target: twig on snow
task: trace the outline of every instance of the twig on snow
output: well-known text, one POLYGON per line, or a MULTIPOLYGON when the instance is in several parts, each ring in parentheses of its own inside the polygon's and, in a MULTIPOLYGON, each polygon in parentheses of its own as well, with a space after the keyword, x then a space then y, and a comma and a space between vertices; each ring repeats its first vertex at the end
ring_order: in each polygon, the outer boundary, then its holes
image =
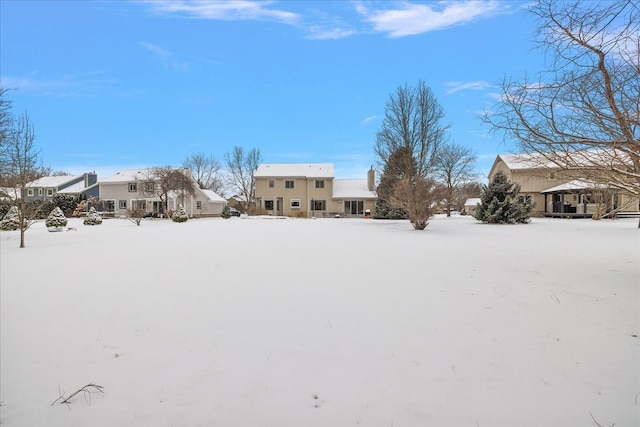
POLYGON ((76 391, 69 396, 65 398, 64 393, 60 388, 58 384, 60 395, 57 399, 52 402, 51 406, 60 401, 61 404, 70 404, 70 400, 75 396, 82 392, 85 398, 85 402, 89 405, 91 400, 91 394, 97 392, 104 393, 103 386, 98 385, 91 383, 89 383, 76 391))

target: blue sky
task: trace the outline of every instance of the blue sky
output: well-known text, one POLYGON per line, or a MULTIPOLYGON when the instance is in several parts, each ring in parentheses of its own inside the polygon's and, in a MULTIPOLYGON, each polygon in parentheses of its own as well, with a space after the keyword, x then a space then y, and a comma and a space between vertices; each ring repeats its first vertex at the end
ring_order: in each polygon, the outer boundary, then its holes
POLYGON ((477 171, 486 174, 497 154, 513 150, 499 135, 490 134, 478 116, 498 101, 498 84, 506 77, 533 75, 544 67, 543 51, 534 48, 535 21, 522 1, 389 2, 347 1, 115 1, 0 1, 0 75, 2 87, 14 89, 9 92, 16 114, 27 110, 34 125, 44 165, 74 173, 94 170, 103 177, 124 169, 148 166, 179 165, 190 153, 201 152, 220 158, 234 146, 260 149, 265 162, 332 162, 338 178, 365 178, 366 170, 376 161, 372 150, 388 97, 399 86, 423 80, 433 91, 446 112, 450 141, 473 148, 479 157, 477 171))

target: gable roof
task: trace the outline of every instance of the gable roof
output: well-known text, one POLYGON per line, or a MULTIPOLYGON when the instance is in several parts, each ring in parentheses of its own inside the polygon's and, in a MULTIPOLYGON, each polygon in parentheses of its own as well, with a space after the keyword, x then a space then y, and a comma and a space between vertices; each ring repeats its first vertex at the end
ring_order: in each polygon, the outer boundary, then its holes
POLYGON ((113 175, 109 177, 99 180, 100 183, 117 183, 128 182, 144 180, 148 179, 151 169, 131 169, 127 170, 120 171, 113 175))
POLYGON ((312 178, 334 178, 334 173, 333 164, 329 163, 287 163, 273 164, 261 164, 255 172, 254 177, 260 178, 273 177, 289 177, 312 178))
POLYGON ((66 183, 77 179, 82 177, 82 175, 72 176, 66 175, 61 176, 50 176, 42 177, 30 183, 29 182, 29 187, 57 188, 62 185, 66 183))
POLYGON ((227 201, 225 199, 213 191, 212 190, 200 189, 200 190, 207 198, 209 202, 214 202, 225 203, 226 205, 227 201))
POLYGON ((360 199, 376 199, 377 195, 375 192, 368 189, 368 184, 367 180, 334 179, 333 184, 333 193, 332 197, 335 199, 345 199, 349 198, 360 199))

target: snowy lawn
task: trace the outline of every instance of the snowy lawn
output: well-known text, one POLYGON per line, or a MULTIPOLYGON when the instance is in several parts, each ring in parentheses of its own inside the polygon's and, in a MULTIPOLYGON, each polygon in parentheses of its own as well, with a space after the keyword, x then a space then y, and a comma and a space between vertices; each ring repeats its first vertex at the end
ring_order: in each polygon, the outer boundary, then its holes
POLYGON ((1 423, 7 426, 487 426, 638 426, 640 422, 640 235, 636 219, 610 221, 534 219, 529 225, 483 225, 468 217, 436 217, 424 232, 413 231, 407 222, 339 219, 200 219, 181 224, 160 220, 145 220, 139 228, 126 220, 111 219, 91 228, 72 218, 68 225, 78 230, 50 234, 40 222, 26 233, 26 249, 18 249, 18 232, 0 232, 1 276, 1 423), (68 404, 49 405, 63 392, 66 397, 90 382, 104 387, 104 394, 79 394, 68 404))

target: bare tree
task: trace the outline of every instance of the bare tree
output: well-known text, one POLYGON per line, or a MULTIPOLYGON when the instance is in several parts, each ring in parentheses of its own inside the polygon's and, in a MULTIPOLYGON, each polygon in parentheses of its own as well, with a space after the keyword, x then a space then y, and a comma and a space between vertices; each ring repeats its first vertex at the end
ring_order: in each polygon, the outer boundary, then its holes
POLYGON ((7 89, 0 88, 0 186, 4 186, 5 176, 9 168, 8 157, 8 141, 13 123, 13 116, 11 110, 12 102, 6 97, 7 89))
POLYGON ((230 176, 229 181, 230 186, 237 194, 241 196, 243 209, 247 212, 255 203, 255 185, 254 174, 258 167, 262 162, 262 158, 259 149, 253 148, 246 152, 242 147, 235 146, 231 152, 225 153, 224 157, 227 165, 228 172, 230 176))
POLYGON ((167 165, 162 167, 154 167, 150 169, 145 177, 136 183, 138 193, 145 197, 158 197, 160 200, 161 214, 167 213, 169 195, 173 192, 181 195, 183 205, 186 196, 195 196, 194 182, 188 170, 175 168, 167 165))
POLYGON ((430 89, 421 79, 415 87, 406 85, 398 88, 396 92, 390 95, 386 105, 385 117, 376 137, 375 151, 380 169, 389 173, 389 166, 392 162, 393 170, 392 175, 400 179, 399 183, 393 185, 393 191, 388 195, 382 194, 389 200, 384 200, 389 206, 402 209, 406 212, 415 229, 420 230, 425 228, 431 215, 431 202, 436 193, 434 175, 437 169, 440 150, 444 143, 447 127, 441 123, 444 116, 444 111, 430 89))
POLYGON ((543 166, 555 167, 608 186, 635 197, 640 197, 640 77, 640 8, 637 1, 619 0, 608 2, 560 2, 552 0, 541 0, 531 8, 538 20, 538 43, 547 53, 549 67, 541 73, 538 80, 505 80, 502 85, 502 102, 484 116, 484 121, 490 124, 495 131, 503 132, 506 139, 515 139, 524 152, 535 154, 543 166))
POLYGON ((18 215, 20 235, 20 248, 25 248, 25 232, 35 221, 40 215, 39 208, 41 204, 37 203, 28 204, 26 199, 30 183, 42 177, 42 168, 39 162, 39 151, 35 146, 35 131, 26 111, 14 120, 4 143, 2 166, 5 184, 12 189, 18 209, 18 215))
POLYGON ((386 104, 385 118, 376 136, 375 152, 382 168, 388 162, 391 155, 402 147, 408 149, 416 160, 416 176, 428 177, 434 170, 437 164, 439 150, 445 139, 445 135, 448 128, 441 123, 445 112, 428 86, 421 79, 415 87, 406 85, 398 88, 395 93, 391 94, 386 104))
POLYGON ((456 196, 462 189, 463 185, 475 179, 476 175, 474 168, 477 157, 470 148, 465 147, 455 144, 446 144, 441 149, 439 155, 438 166, 436 175, 444 188, 444 195, 446 202, 446 210, 448 218, 451 214, 451 209, 456 206, 456 196))
POLYGON ((190 170, 195 181, 201 189, 208 189, 222 195, 224 188, 224 183, 219 173, 221 168, 221 166, 217 159, 211 155, 208 156, 203 153, 193 153, 188 158, 183 161, 183 168, 190 170))
POLYGON ((427 227, 429 219, 433 216, 433 207, 440 196, 438 191, 436 182, 432 179, 418 176, 404 178, 395 185, 393 195, 391 199, 392 204, 404 210, 408 214, 410 222, 416 230, 423 230, 427 227))

